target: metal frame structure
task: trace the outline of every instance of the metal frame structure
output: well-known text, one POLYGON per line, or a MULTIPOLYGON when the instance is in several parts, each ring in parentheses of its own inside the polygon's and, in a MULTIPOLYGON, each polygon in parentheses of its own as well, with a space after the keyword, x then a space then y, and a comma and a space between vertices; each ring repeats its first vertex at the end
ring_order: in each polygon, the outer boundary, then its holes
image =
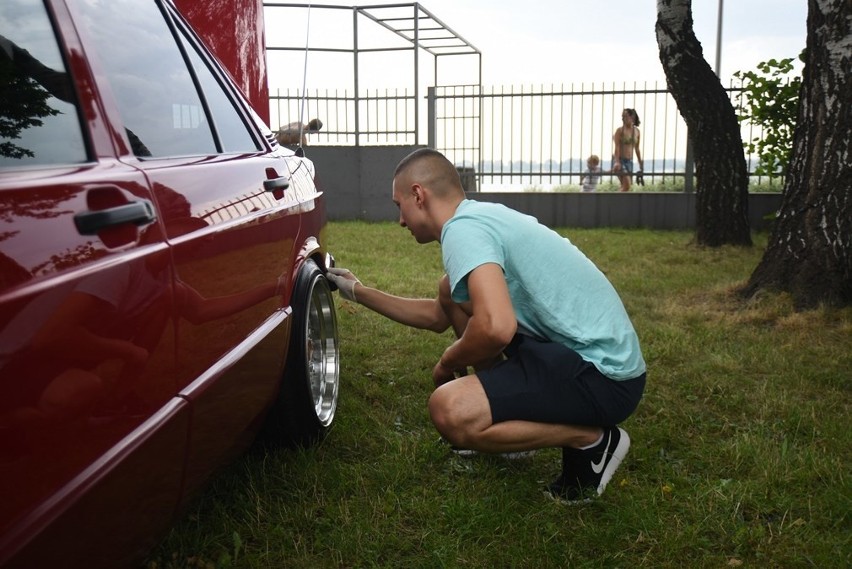
MULTIPOLYGON (((264 8, 291 8, 329 10, 350 10, 353 17, 353 44, 351 48, 306 47, 269 45, 267 40, 266 51, 305 51, 349 53, 353 54, 354 68, 353 84, 355 99, 355 117, 356 131, 360 131, 359 100, 360 94, 359 55, 370 52, 413 51, 413 80, 415 121, 415 139, 419 140, 420 99, 425 97, 420 85, 420 52, 424 51, 434 58, 434 75, 432 87, 438 87, 439 66, 440 58, 447 56, 475 55, 478 59, 478 76, 475 84, 481 88, 482 78, 482 54, 477 48, 418 2, 353 6, 349 7, 332 5, 263 1, 264 8), (402 47, 389 46, 385 47, 363 48, 359 45, 358 29, 360 19, 369 20, 410 44, 402 47), (404 10, 411 10, 407 16, 404 10)), ((356 136, 356 146, 360 144, 356 136)))

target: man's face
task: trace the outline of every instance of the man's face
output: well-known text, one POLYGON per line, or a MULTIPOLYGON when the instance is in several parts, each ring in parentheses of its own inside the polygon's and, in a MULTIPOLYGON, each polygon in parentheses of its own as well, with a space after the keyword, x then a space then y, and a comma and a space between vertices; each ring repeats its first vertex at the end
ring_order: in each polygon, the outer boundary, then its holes
POLYGON ((399 225, 408 229, 418 243, 426 243, 432 240, 425 234, 424 227, 425 216, 423 210, 418 203, 418 198, 411 184, 405 179, 396 178, 393 182, 393 186, 392 199, 399 209, 399 225))

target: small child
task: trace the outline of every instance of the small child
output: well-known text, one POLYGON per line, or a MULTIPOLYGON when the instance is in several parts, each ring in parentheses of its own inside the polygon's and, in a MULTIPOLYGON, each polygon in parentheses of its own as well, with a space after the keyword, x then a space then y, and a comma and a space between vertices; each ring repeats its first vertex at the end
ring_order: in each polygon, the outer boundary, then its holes
POLYGON ((598 156, 593 154, 587 160, 587 168, 581 185, 583 192, 594 192, 601 178, 600 159, 598 156))

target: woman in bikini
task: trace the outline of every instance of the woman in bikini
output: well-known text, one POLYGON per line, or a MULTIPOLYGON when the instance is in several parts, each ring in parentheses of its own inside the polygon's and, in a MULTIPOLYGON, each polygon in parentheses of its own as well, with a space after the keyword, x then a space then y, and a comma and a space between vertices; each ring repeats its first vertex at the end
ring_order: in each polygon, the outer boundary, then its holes
POLYGON ((613 165, 613 172, 618 175, 621 185, 620 192, 630 191, 631 185, 631 175, 633 171, 633 158, 634 150, 639 164, 639 171, 643 171, 643 161, 640 149, 640 132, 638 128, 640 121, 636 109, 626 108, 622 113, 622 119, 623 125, 616 130, 613 139, 614 144, 613 165))

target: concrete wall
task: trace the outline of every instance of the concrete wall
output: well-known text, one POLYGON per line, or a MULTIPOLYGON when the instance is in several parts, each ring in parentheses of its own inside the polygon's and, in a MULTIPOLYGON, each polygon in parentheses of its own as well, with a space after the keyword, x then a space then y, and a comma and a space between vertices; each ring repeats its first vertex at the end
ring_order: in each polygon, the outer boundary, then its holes
MULTIPOLYGON (((542 223, 551 227, 614 227, 664 229, 693 229, 695 225, 695 195, 681 192, 665 193, 661 192, 599 193, 545 193, 524 192, 520 193, 482 193, 468 194, 473 199, 500 203, 534 216, 542 223)), ((779 210, 782 194, 749 194, 748 202, 750 227, 755 230, 767 230, 770 222, 765 217, 779 210)))
POLYGON ((319 185, 326 194, 329 220, 344 220, 359 219, 373 221, 398 220, 398 211, 391 199, 393 173, 399 161, 418 147, 413 146, 359 147, 338 147, 306 146, 304 155, 313 161, 318 173, 319 185))
MULTIPOLYGON (((472 192, 467 195, 472 199, 500 203, 534 216, 546 225, 553 227, 618 227, 664 229, 692 229, 695 225, 695 195, 681 192, 661 193, 556 193, 532 192, 494 193, 472 192)), ((418 146, 364 147, 334 147, 308 146, 305 153, 316 165, 321 187, 326 192, 329 220, 397 221, 398 210, 391 200, 392 175, 397 163, 418 146)), ((764 218, 780 208, 781 194, 749 194, 749 213, 751 228, 758 230, 767 229, 768 221, 764 218)))

